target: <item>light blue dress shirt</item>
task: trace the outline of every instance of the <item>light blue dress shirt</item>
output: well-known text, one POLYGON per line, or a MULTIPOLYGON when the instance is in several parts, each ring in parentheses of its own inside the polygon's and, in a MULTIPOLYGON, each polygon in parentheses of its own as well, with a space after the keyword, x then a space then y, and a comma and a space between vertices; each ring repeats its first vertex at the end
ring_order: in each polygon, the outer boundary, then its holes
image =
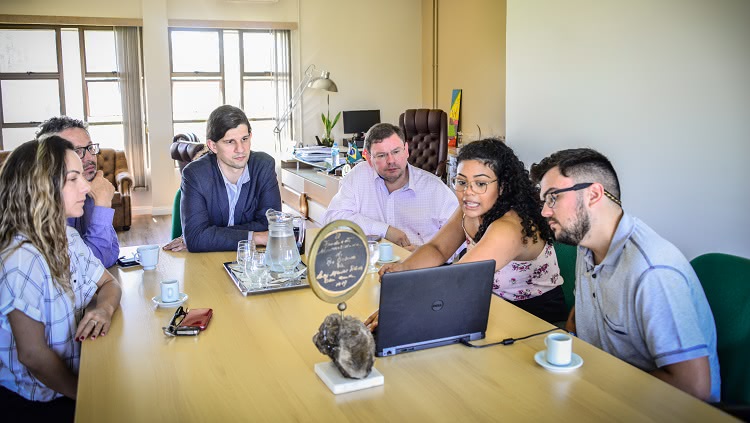
POLYGON ((229 215, 228 226, 233 226, 235 220, 234 218, 235 208, 238 201, 242 185, 249 181, 249 171, 247 165, 246 165, 241 175, 236 184, 232 184, 222 173, 222 177, 224 181, 229 203, 229 215))

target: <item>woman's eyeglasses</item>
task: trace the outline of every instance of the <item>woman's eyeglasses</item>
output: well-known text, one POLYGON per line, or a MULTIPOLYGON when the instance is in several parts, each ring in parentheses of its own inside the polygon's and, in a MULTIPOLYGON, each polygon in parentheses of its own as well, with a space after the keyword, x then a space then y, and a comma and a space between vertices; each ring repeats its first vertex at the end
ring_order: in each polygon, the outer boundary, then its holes
POLYGON ((460 192, 464 192, 467 188, 471 187, 472 191, 477 194, 484 194, 487 190, 488 186, 492 183, 497 182, 497 179, 490 181, 469 181, 462 179, 457 178, 453 178, 452 183, 455 191, 460 192))

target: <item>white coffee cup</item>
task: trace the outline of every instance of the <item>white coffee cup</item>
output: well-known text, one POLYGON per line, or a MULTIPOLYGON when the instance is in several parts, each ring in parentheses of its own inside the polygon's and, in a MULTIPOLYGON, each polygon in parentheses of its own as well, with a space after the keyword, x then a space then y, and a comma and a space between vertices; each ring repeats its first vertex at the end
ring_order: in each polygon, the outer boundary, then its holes
POLYGON ((393 245, 390 243, 382 241, 379 245, 379 260, 383 262, 388 262, 393 260, 393 245))
POLYGON ((160 282, 161 292, 161 298, 162 302, 166 303, 175 302, 179 300, 180 296, 179 288, 179 284, 177 280, 166 280, 160 282))
POLYGON ((159 245, 145 245, 137 248, 137 252, 135 255, 136 260, 141 264, 144 270, 153 270, 158 262, 159 252, 160 248, 159 245))
POLYGON ((572 353, 572 339, 570 335, 559 333, 552 333, 545 338, 545 344, 547 348, 545 356, 548 363, 558 366, 565 366, 570 364, 572 353))

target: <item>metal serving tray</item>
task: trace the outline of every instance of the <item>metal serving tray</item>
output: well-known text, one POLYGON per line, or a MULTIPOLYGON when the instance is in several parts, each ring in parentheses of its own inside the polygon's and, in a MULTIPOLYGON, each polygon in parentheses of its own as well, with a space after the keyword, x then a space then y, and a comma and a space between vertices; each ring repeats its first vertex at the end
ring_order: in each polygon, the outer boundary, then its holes
POLYGON ((270 272, 272 279, 266 286, 261 287, 247 286, 243 281, 241 276, 242 272, 237 267, 237 262, 224 262, 223 266, 227 272, 230 278, 243 296, 253 295, 309 287, 306 276, 306 266, 301 262, 295 270, 295 274, 302 273, 300 277, 296 279, 284 280, 287 278, 282 278, 275 272, 270 272))

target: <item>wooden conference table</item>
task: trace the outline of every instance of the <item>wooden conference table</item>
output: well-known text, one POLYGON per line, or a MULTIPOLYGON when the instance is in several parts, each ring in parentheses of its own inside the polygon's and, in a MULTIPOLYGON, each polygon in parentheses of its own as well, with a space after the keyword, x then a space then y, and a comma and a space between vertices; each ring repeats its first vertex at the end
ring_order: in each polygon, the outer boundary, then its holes
MULTIPOLYGON (((577 339, 573 350, 584 359, 583 367, 566 374, 549 372, 535 363, 533 355, 544 348, 543 335, 505 346, 477 349, 454 345, 377 359, 374 366, 386 377, 383 386, 335 396, 315 375, 313 365, 330 360, 316 349, 311 340, 326 315, 336 312, 336 306, 319 300, 309 288, 254 296, 242 297, 223 269, 222 263, 233 259, 234 253, 170 253, 161 251, 157 270, 145 271, 138 267, 113 271, 123 286, 122 302, 107 337, 83 342, 76 414, 77 422, 379 421, 475 421, 498 420, 521 421, 724 421, 732 417, 577 339), (154 308, 151 298, 159 294, 159 281, 177 278, 191 308, 213 307, 214 316, 207 330, 196 337, 167 338, 162 331, 174 312, 175 308, 154 308)), ((480 344, 547 330, 552 326, 493 295, 487 337, 480 344)), ((379 304, 379 283, 372 275, 348 303, 347 313, 364 320, 379 304)), ((397 247, 395 254, 405 257, 406 251, 397 247)))

